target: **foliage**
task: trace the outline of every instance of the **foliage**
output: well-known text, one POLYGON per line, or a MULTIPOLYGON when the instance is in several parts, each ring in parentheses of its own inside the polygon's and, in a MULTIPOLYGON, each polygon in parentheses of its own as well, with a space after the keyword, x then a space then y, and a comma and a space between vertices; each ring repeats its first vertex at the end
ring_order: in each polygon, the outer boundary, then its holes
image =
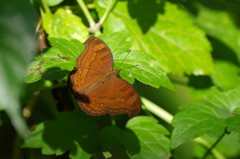
POLYGON ((1 26, 0 34, 4 36, 1 41, 0 83, 1 87, 0 95, 0 128, 12 124, 23 139, 21 146, 21 151, 26 151, 29 147, 32 155, 27 158, 43 158, 43 155, 53 155, 71 158, 157 158, 240 158, 240 126, 240 89, 239 82, 240 42, 239 20, 240 1, 235 0, 191 1, 138 0, 134 1, 128 0, 117 1, 113 0, 78 0, 74 1, 60 0, 45 0, 20 3, 14 0, 2 3, 1 26), (114 58, 114 69, 121 70, 120 77, 126 80, 134 86, 141 97, 142 109, 141 114, 131 119, 125 115, 93 117, 85 114, 78 106, 76 102, 67 90, 66 79, 75 66, 77 58, 84 48, 83 42, 91 35, 97 36, 105 42, 111 50, 114 58), (39 51, 35 56, 34 37, 34 28, 36 27, 39 51), (34 27, 33 7, 40 18, 38 24, 34 27), (27 125, 32 128, 27 134, 27 125), (42 154, 37 153, 35 149, 41 150, 42 154), (9 16, 16 20, 10 20, 9 16))

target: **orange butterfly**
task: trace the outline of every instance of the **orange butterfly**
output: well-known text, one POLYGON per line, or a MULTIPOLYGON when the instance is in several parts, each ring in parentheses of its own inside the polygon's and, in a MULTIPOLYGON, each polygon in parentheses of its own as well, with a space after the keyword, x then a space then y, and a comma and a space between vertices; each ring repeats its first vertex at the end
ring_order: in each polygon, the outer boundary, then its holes
POLYGON ((73 94, 82 110, 88 114, 93 116, 97 116, 107 114, 111 115, 126 114, 130 117, 133 117, 140 113, 141 107, 140 100, 138 95, 134 88, 126 81, 122 79, 117 77, 120 71, 121 70, 113 70, 113 57, 111 52, 107 44, 97 37, 92 36, 84 42, 85 48, 83 52, 79 56, 77 59, 77 64, 74 70, 70 74, 68 78, 68 86, 73 94))

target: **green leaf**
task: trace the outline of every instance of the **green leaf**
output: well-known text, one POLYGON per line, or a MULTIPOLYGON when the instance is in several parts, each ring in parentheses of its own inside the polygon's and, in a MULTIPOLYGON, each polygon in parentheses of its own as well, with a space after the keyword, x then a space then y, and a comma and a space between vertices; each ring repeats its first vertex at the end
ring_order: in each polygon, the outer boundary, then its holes
MULTIPOLYGON (((228 47, 232 49, 238 58, 238 61, 240 61, 240 43, 239 45, 240 32, 238 28, 237 24, 234 20, 233 16, 225 9, 227 6, 222 5, 227 3, 221 3, 220 5, 219 1, 212 1, 211 5, 213 6, 217 6, 220 8, 216 9, 202 5, 200 3, 196 3, 195 5, 197 9, 198 13, 196 19, 196 23, 204 29, 208 34, 217 39, 221 42, 221 45, 225 44, 228 47)), ((223 50, 218 50, 221 51, 223 50)))
POLYGON ((196 102, 194 102, 187 104, 186 104, 180 107, 181 111, 175 115, 173 119, 172 124, 174 128, 171 138, 171 147, 174 148, 178 147, 181 144, 191 139, 197 138, 198 137, 206 133, 207 134, 211 137, 219 137, 224 131, 224 120, 220 119, 217 111, 215 107, 212 105, 208 103, 200 101, 196 102))
POLYGON ((116 144, 120 143, 121 139, 121 136, 123 131, 119 128, 115 126, 107 126, 109 127, 105 127, 98 133, 97 138, 97 140, 100 142, 102 147, 105 148, 109 148, 116 144))
POLYGON ((44 130, 44 123, 39 123, 41 124, 38 124, 35 128, 33 132, 31 132, 30 136, 28 136, 21 146, 21 147, 26 148, 41 148, 44 143, 45 142, 41 140, 44 138, 42 138, 44 130))
POLYGON ((51 46, 53 47, 45 49, 42 53, 41 56, 36 57, 36 60, 31 63, 28 68, 26 72, 25 82, 30 83, 35 82, 43 78, 47 80, 58 80, 68 75, 71 70, 73 69, 76 64, 76 59, 78 56, 83 50, 83 44, 76 40, 73 40, 69 41, 64 39, 50 38, 49 38, 51 46))
POLYGON ((55 6, 59 4, 65 0, 47 0, 48 5, 51 6, 55 6))
POLYGON ((122 139, 122 143, 124 146, 130 158, 144 158, 142 159, 149 158, 157 158, 159 159, 164 158, 164 159, 169 157, 170 155, 170 143, 169 139, 165 136, 169 134, 168 132, 163 126, 159 125, 157 120, 151 117, 147 117, 139 116, 133 118, 129 120, 126 126, 127 129, 124 131, 122 139))
MULTIPOLYGON (((185 73, 199 75, 209 74, 213 73, 213 62, 210 53, 211 47, 205 36, 205 33, 194 25, 192 20, 188 17, 186 13, 178 9, 177 6, 168 2, 146 1, 118 1, 114 9, 109 15, 103 26, 104 28, 104 33, 111 33, 116 31, 116 27, 112 26, 120 26, 117 31, 121 29, 129 32, 133 40, 133 48, 142 50, 147 53, 152 55, 161 65, 165 69, 172 73, 182 75, 185 73), (147 13, 145 5, 151 8, 147 13)), ((96 3, 97 10, 101 17, 104 12, 109 1, 98 0, 96 3)))
POLYGON ((235 115, 235 116, 227 118, 226 121, 227 128, 229 132, 230 131, 231 132, 232 131, 237 133, 239 138, 240 136, 240 115, 235 115))
POLYGON ((237 88, 224 92, 222 92, 215 88, 207 92, 206 97, 209 101, 211 103, 217 107, 222 108, 229 111, 229 113, 240 113, 240 87, 235 87, 237 88))
POLYGON ((240 81, 239 75, 240 71, 239 67, 231 63, 226 61, 216 60, 215 63, 215 74, 211 75, 211 77, 215 85, 216 85, 222 89, 224 90, 228 90, 234 88, 239 85, 240 81))
POLYGON ((24 72, 30 60, 33 56, 32 52, 35 48, 34 43, 34 17, 35 13, 29 1, 20 1, 10 0, 1 2, 0 11, 1 9, 0 20, 0 33, 1 37, 0 44, 0 72, 1 76, 0 81, 0 110, 4 109, 7 113, 13 125, 19 134, 23 137, 25 137, 27 130, 27 126, 21 115, 20 104, 19 100, 22 93, 24 92, 23 85, 24 72))
POLYGON ((60 155, 70 150, 69 156, 72 158, 80 158, 87 159, 91 157, 91 153, 95 150, 95 139, 97 132, 97 126, 95 122, 91 117, 83 115, 79 110, 72 112, 66 112, 57 114, 57 119, 55 120, 46 121, 38 125, 35 129, 23 144, 22 147, 27 148, 41 148, 43 154, 53 154, 60 155))
MULTIPOLYGON (((159 66, 151 55, 146 54, 140 51, 131 51, 128 55, 126 51, 130 49, 131 43, 127 41, 128 35, 124 32, 118 32, 107 36, 102 36, 102 39, 106 42, 113 51, 113 55, 115 59, 115 68, 120 70, 119 65, 123 69, 121 72, 121 76, 125 79, 132 83, 133 83, 135 78, 143 83, 148 84, 154 87, 158 87, 163 86, 172 90, 174 89, 164 70, 159 66), (115 41, 113 43, 109 41, 115 41)), ((43 78, 47 80, 58 80, 68 75, 73 68, 76 64, 76 59, 83 50, 83 45, 79 42, 75 40, 68 41, 63 39, 49 38, 52 47, 44 50, 41 56, 38 56, 35 61, 30 64, 27 70, 26 77, 26 82, 31 83, 39 80, 43 78)))
POLYGON ((132 44, 126 40, 129 39, 129 34, 126 32, 118 32, 108 35, 102 35, 101 38, 107 43, 111 50, 114 56, 114 61, 115 69, 122 69, 120 73, 121 77, 130 82, 130 83, 134 83, 134 78, 138 79, 141 82, 145 84, 151 85, 153 87, 158 88, 162 86, 171 90, 174 90, 174 88, 168 77, 166 76, 166 72, 162 69, 157 61, 149 54, 147 54, 141 51, 136 50, 132 50, 129 52, 131 45, 132 44))
POLYGON ((75 16, 70 10, 64 10, 60 8, 60 9, 57 10, 53 15, 49 13, 45 13, 43 20, 43 25, 46 32, 48 33, 49 37, 52 37, 66 39, 70 40, 72 39, 76 39, 82 42, 86 39, 87 39, 88 35, 87 27, 83 24, 81 19, 79 16, 75 16))

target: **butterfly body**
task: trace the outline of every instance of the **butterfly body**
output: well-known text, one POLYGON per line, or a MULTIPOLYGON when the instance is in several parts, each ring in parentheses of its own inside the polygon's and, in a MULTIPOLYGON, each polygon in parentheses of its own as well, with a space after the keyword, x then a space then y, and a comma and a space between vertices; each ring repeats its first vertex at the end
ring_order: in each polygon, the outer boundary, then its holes
POLYGON ((136 116, 140 112, 141 108, 139 97, 133 87, 126 81, 122 79, 117 77, 120 71, 121 70, 113 70, 113 57, 111 52, 107 45, 100 39, 92 36, 84 43, 85 47, 84 51, 79 56, 77 59, 77 65, 74 70, 70 73, 68 80, 68 86, 73 94, 82 110, 88 114, 93 116, 97 116, 107 114, 114 115, 126 113, 130 117, 136 116))

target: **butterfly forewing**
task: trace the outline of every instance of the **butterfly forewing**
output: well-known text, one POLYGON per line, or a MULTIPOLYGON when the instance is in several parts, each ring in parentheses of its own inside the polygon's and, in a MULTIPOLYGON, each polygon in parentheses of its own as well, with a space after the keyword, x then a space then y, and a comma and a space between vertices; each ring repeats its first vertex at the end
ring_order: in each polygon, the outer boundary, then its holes
POLYGON ((103 79, 105 74, 97 70, 92 69, 80 68, 75 70, 74 70, 69 77, 69 80, 67 81, 71 81, 73 82, 68 82, 69 84, 67 85, 71 85, 70 88, 73 92, 77 92, 80 94, 85 94, 90 91, 94 89, 96 87, 101 84, 102 80, 103 79))
POLYGON ((105 73, 109 72, 113 70, 113 57, 111 52, 108 46, 100 39, 93 36, 92 36, 84 43, 85 47, 84 51, 81 53, 77 59, 77 67, 75 68, 85 68, 97 70, 101 72, 105 72, 105 73))

